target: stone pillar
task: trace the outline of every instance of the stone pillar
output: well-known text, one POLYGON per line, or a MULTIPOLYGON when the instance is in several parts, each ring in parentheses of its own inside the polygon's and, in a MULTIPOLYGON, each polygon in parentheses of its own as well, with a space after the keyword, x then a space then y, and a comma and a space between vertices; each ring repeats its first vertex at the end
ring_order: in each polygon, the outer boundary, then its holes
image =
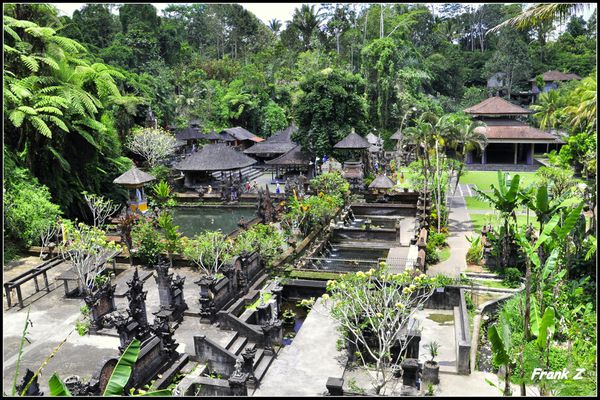
POLYGON ((271 290, 271 292, 276 298, 276 305, 277 307, 275 316, 278 317, 281 312, 282 306, 282 297, 283 287, 279 284, 278 280, 275 285, 271 290))
POLYGON ((343 378, 337 378, 329 377, 326 383, 326 387, 330 396, 343 396, 343 378))
POLYGON ((485 148, 482 153, 482 160, 481 164, 484 165, 487 163, 487 148, 485 148))
POLYGON ((256 353, 256 348, 253 349, 247 346, 241 354, 243 361, 242 372, 248 374, 247 385, 251 388, 255 388, 258 382, 254 374, 254 361, 256 353))
POLYGON ((395 223, 396 237, 396 241, 399 245, 401 242, 401 218, 398 218, 395 223))
POLYGON ((194 283, 200 286, 199 292, 200 314, 201 317, 200 322, 213 322, 215 313, 215 308, 213 299, 212 288, 215 282, 215 280, 211 277, 204 277, 194 283))
POLYGON ((246 382, 249 374, 235 371, 234 373, 228 380, 232 396, 248 396, 248 392, 246 382))
MULTIPOLYGON (((259 325, 262 325, 267 323, 272 319, 271 312, 271 308, 269 304, 259 304, 256 309, 257 311, 257 320, 259 325)), ((260 295, 261 299, 262 301, 262 295, 261 297, 260 295)))
POLYGON ((419 348, 421 337, 421 333, 417 330, 412 330, 407 333, 407 337, 406 339, 408 343, 405 352, 405 357, 410 358, 419 359, 419 348))
POLYGON ((514 162, 512 163, 517 164, 518 154, 518 143, 515 143, 514 146, 514 162))
POLYGON ((533 165, 534 157, 534 148, 535 144, 533 143, 531 143, 531 147, 530 147, 527 159, 527 165, 533 165))
POLYGON ((172 274, 168 273, 169 268, 168 264, 162 262, 155 266, 157 273, 155 280, 158 286, 160 305, 163 308, 170 309, 172 303, 171 282, 172 274))
POLYGON ((418 360, 411 358, 407 358, 402 361, 401 365, 403 372, 402 377, 404 386, 416 387, 417 383, 419 369, 418 360))

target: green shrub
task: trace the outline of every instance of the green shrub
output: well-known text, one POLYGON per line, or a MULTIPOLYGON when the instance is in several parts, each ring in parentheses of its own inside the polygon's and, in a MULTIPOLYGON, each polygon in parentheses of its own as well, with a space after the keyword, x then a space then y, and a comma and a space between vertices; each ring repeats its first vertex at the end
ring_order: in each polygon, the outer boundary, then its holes
POLYGON ((136 223, 132 229, 131 234, 133 246, 141 260, 142 263, 146 265, 154 265, 158 262, 158 258, 163 248, 161 241, 162 236, 159 231, 155 227, 151 219, 147 218, 141 218, 138 223, 136 223))
POLYGON ((472 264, 480 264, 483 257, 483 245, 481 241, 481 236, 477 235, 473 237, 466 236, 467 240, 471 243, 470 247, 467 252, 466 259, 467 263, 472 264))
POLYGON ((155 177, 158 181, 167 181, 170 176, 171 172, 170 168, 164 165, 158 165, 150 169, 149 173, 155 177))
POLYGON ((426 248, 425 263, 428 265, 433 265, 439 262, 440 260, 439 255, 437 252, 435 245, 431 242, 428 242, 426 248))
POLYGON ((522 272, 518 269, 513 267, 509 267, 504 269, 501 273, 501 277, 503 278, 503 283, 510 287, 518 287, 521 282, 522 272))
POLYGON ((432 232, 429 233, 428 241, 433 244, 433 246, 437 247, 437 248, 441 247, 446 244, 446 235, 442 233, 432 232))

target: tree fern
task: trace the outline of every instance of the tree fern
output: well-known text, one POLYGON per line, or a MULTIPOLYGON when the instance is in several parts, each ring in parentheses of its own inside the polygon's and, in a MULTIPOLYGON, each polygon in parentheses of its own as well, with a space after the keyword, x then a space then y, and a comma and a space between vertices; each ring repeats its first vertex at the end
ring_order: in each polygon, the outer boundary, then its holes
POLYGON ((52 132, 48 126, 42 119, 37 116, 32 116, 32 117, 28 119, 32 122, 31 123, 36 129, 39 133, 46 137, 51 138, 52 136, 52 132))

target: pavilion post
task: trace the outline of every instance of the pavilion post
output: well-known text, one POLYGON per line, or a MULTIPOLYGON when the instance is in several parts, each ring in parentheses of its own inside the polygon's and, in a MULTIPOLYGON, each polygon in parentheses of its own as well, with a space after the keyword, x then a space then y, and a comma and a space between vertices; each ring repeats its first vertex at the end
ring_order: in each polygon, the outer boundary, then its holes
POLYGON ((517 164, 518 152, 518 143, 515 143, 514 146, 514 164, 517 164))
POLYGON ((487 151, 485 148, 482 153, 482 160, 481 164, 485 165, 487 160, 486 159, 487 151))

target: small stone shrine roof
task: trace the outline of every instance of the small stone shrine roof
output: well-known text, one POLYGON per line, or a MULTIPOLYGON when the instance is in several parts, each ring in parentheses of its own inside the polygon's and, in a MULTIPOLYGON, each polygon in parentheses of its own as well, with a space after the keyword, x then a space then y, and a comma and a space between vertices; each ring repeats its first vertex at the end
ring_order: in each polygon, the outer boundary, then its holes
POLYGON ((251 158, 229 146, 223 143, 211 144, 206 145, 197 152, 192 154, 174 166, 175 169, 183 171, 223 171, 243 168, 255 164, 257 161, 251 158))
POLYGON ((510 102, 498 96, 493 96, 471 107, 465 109, 463 112, 474 115, 525 115, 533 112, 510 102))
POLYGON ((388 189, 394 187, 394 182, 384 174, 380 174, 375 178, 369 186, 369 189, 388 189))
POLYGON ((156 179, 155 177, 139 169, 134 165, 132 168, 114 180, 113 183, 123 185, 142 185, 156 179))
POLYGON ((351 133, 339 142, 334 145, 334 148, 339 149, 367 149, 370 147, 370 143, 364 138, 358 135, 355 131, 353 127, 351 133))
POLYGON ((288 166, 306 166, 310 164, 311 160, 310 156, 303 152, 300 145, 296 145, 293 149, 282 155, 272 160, 266 161, 265 160, 265 164, 269 165, 288 166))

